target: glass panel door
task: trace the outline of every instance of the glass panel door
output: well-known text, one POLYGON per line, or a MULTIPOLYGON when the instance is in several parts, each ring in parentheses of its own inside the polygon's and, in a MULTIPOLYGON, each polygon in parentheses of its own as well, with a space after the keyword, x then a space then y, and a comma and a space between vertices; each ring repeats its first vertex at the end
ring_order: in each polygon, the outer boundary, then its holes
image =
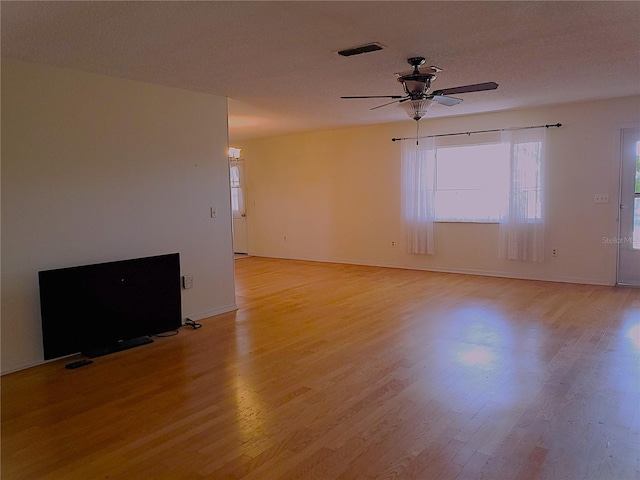
POLYGON ((620 200, 620 234, 618 239, 618 284, 640 286, 640 128, 623 130, 622 135, 621 193, 620 200))

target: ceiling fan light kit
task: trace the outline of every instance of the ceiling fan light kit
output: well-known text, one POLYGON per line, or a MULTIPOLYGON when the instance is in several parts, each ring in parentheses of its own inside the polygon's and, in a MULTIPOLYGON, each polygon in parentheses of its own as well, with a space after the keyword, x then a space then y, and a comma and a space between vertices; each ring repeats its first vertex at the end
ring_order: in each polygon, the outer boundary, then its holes
POLYGON ((344 99, 367 98, 390 98, 395 100, 372 108, 372 110, 392 104, 398 103, 412 119, 419 121, 426 113, 433 101, 448 107, 454 106, 460 103, 463 99, 447 96, 450 95, 497 89, 498 84, 494 82, 488 82, 438 90, 428 93, 432 83, 436 78, 436 73, 443 71, 438 67, 432 66, 420 69, 426 62, 425 57, 411 57, 406 60, 414 68, 411 72, 399 74, 397 80, 402 84, 405 94, 404 96, 395 95, 381 96, 354 96, 340 97, 344 99))
POLYGON ((417 121, 419 121, 427 112, 433 101, 425 98, 425 99, 410 100, 399 104, 399 107, 403 109, 407 113, 409 117, 417 121))

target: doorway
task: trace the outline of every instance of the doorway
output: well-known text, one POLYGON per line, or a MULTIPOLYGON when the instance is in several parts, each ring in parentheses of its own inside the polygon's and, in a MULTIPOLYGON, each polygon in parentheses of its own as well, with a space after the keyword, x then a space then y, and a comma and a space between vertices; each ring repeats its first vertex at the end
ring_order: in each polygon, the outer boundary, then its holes
POLYGON ((620 190, 620 213, 619 236, 617 240, 618 248, 618 265, 617 284, 626 285, 640 286, 640 128, 622 129, 622 156, 620 190))
POLYGON ((248 254, 248 238, 246 212, 245 189, 244 160, 240 159, 232 159, 230 164, 231 200, 233 223, 233 249, 235 254, 248 254))

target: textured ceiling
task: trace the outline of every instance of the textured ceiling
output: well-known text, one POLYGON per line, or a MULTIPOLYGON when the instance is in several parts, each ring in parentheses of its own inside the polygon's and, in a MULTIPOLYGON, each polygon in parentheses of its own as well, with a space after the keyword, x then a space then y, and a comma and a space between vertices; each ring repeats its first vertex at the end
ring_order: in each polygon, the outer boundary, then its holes
POLYGON ((437 117, 640 94, 640 2, 529 2, 417 2, 321 1, 127 2, 19 2, 1 1, 1 56, 215 94, 229 97, 230 135, 232 142, 251 137, 409 119, 396 105, 370 111, 385 100, 342 100, 341 95, 397 95, 403 92, 393 73, 409 70, 406 59, 411 56, 425 56, 428 64, 444 68, 433 84, 434 89, 491 81, 499 83, 498 90, 460 95, 465 101, 454 107, 433 105, 426 117, 437 117), (386 49, 347 58, 336 55, 338 50, 377 41, 386 49))

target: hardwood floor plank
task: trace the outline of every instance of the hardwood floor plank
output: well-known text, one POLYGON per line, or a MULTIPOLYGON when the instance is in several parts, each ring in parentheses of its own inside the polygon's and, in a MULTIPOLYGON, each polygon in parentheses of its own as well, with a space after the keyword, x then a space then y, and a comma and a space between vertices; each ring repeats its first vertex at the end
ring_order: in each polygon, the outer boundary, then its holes
POLYGON ((182 329, 177 337, 159 338, 152 344, 96 359, 93 365, 72 371, 62 368, 71 359, 63 359, 2 377, 2 478, 67 480, 152 478, 157 479, 305 479, 510 480, 533 479, 640 479, 640 289, 516 280, 382 268, 248 257, 236 262, 237 311, 202 320, 202 330, 182 329))

